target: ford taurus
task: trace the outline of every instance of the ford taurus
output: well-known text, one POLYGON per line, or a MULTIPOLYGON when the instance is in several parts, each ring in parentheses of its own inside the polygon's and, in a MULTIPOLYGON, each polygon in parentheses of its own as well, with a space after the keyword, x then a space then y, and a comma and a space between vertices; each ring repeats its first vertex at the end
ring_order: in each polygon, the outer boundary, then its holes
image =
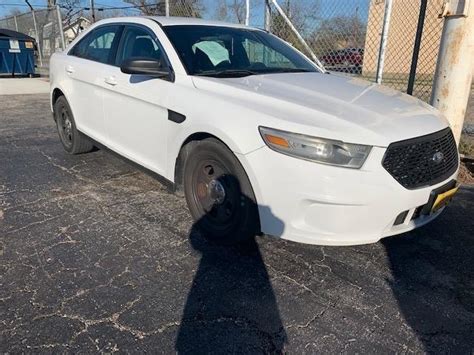
POLYGON ((182 18, 136 17, 101 20, 84 32, 63 52, 54 54, 51 59, 51 106, 61 142, 67 152, 74 154, 89 152, 95 145, 107 148, 163 178, 176 190, 184 193, 190 212, 208 239, 223 243, 237 243, 262 233, 300 242, 327 245, 350 245, 376 242, 383 237, 408 231, 437 218, 455 191, 459 161, 456 142, 445 118, 432 107, 412 97, 376 84, 353 78, 328 73, 286 42, 263 30, 237 25, 182 18))

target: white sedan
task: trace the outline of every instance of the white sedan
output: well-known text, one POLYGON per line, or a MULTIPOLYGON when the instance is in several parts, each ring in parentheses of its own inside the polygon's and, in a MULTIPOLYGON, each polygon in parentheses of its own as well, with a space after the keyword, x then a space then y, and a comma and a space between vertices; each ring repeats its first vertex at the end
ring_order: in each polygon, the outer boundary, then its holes
POLYGON ((238 25, 179 18, 134 17, 102 20, 84 32, 62 53, 53 54, 51 61, 51 104, 61 141, 66 151, 72 154, 88 152, 95 145, 108 148, 159 176, 176 190, 184 192, 191 214, 205 236, 220 243, 237 243, 262 233, 300 242, 327 245, 350 245, 376 242, 383 237, 409 231, 430 221, 438 216, 455 191, 459 160, 455 140, 445 118, 433 108, 417 99, 385 87, 353 78, 329 74, 291 46, 265 31, 238 25))

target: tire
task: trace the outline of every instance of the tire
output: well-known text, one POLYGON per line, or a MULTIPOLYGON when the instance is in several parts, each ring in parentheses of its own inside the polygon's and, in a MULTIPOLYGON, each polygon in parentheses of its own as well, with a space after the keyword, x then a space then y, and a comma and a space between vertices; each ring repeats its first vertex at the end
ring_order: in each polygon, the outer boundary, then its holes
POLYGON ((54 116, 60 140, 65 150, 71 154, 77 154, 89 152, 94 148, 93 143, 83 134, 77 130, 72 111, 65 97, 61 96, 56 101, 54 105, 54 116))
POLYGON ((260 230, 258 211, 256 200, 249 180, 242 166, 235 156, 226 146, 216 139, 208 138, 193 144, 185 162, 183 182, 186 200, 192 216, 196 222, 195 226, 202 232, 206 238, 218 244, 228 245, 239 244, 251 240, 260 230))

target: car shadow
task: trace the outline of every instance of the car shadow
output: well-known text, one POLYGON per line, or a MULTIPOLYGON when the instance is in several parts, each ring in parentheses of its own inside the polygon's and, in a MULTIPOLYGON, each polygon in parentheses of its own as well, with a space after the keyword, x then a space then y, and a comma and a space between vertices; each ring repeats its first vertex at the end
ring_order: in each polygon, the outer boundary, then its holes
MULTIPOLYGON (((206 240, 199 228, 200 221, 196 221, 189 234, 189 242, 193 249, 202 255, 187 298, 176 340, 175 348, 178 353, 281 353, 287 338, 278 308, 276 299, 267 270, 255 238, 236 246, 220 246, 206 240)), ((267 215, 272 215, 268 208, 260 206, 267 215)), ((277 224, 282 222, 274 217, 277 224)))
POLYGON ((428 353, 471 353, 474 347, 474 188, 462 188, 452 206, 448 207, 438 219, 430 224, 406 235, 383 239, 382 243, 385 247, 392 273, 392 278, 389 282, 399 306, 400 312, 428 353))

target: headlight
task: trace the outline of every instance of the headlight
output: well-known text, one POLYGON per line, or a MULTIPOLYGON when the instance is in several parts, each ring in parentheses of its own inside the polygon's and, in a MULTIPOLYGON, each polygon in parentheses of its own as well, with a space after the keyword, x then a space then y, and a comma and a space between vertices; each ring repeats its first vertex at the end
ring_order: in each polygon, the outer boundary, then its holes
POLYGON ((281 153, 303 159, 314 161, 320 163, 340 166, 350 168, 361 168, 367 157, 372 147, 371 146, 345 143, 341 141, 331 140, 299 134, 263 127, 259 127, 260 133, 266 144, 272 149, 281 153))

